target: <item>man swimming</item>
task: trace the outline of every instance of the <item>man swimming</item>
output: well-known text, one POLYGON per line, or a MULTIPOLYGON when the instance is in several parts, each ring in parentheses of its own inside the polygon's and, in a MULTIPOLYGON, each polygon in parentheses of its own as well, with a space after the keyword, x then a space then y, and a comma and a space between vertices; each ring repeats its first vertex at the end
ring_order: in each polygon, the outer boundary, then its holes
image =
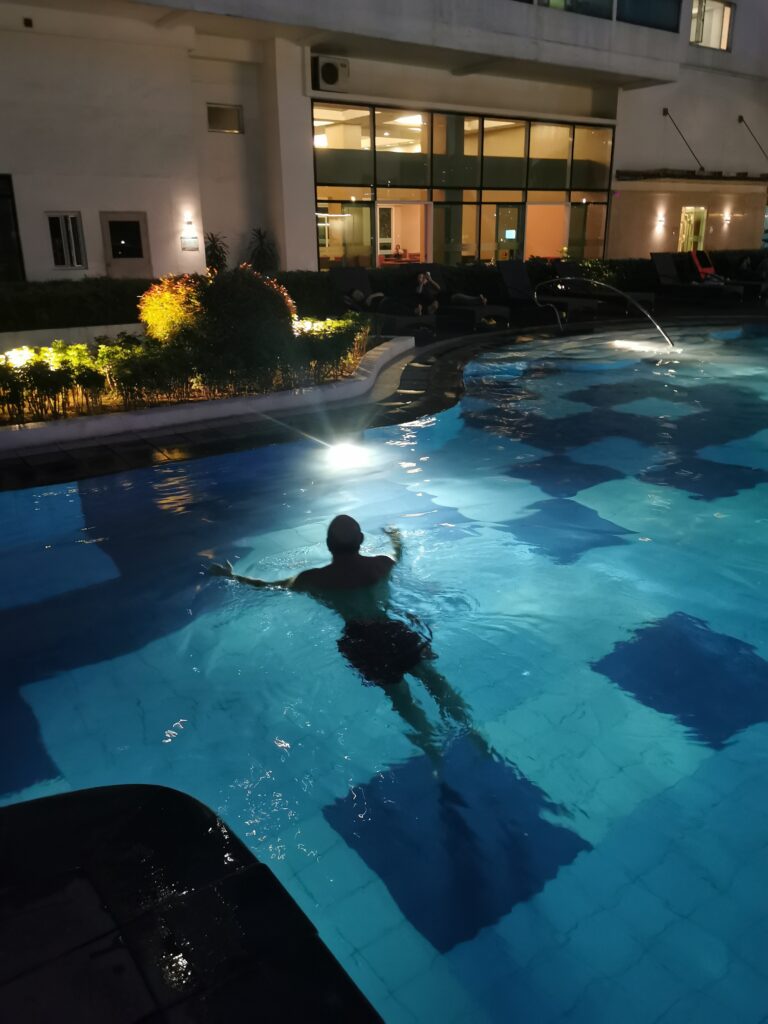
POLYGON ((387 579, 402 556, 403 546, 399 531, 392 526, 383 530, 392 540, 394 557, 387 555, 368 556, 360 553, 364 537, 358 522, 345 514, 333 519, 328 528, 326 542, 333 560, 321 568, 305 570, 293 577, 276 581, 266 581, 236 574, 230 562, 212 563, 209 568, 211 574, 228 578, 253 587, 287 589, 308 593, 338 613, 346 623, 343 633, 337 643, 339 650, 369 685, 379 685, 386 692, 395 710, 411 728, 413 740, 433 759, 439 752, 434 729, 423 711, 414 700, 404 676, 410 674, 420 679, 439 707, 441 715, 470 730, 486 750, 485 742, 473 731, 469 710, 462 699, 430 663, 434 658, 428 637, 387 614, 387 579))

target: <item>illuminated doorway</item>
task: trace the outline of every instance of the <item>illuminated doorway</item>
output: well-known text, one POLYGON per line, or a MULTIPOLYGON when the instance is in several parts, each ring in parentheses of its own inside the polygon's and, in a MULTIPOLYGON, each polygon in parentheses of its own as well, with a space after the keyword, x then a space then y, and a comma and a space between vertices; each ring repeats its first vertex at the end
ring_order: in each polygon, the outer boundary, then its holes
POLYGON ((409 262, 414 263, 431 261, 430 231, 431 217, 431 204, 423 202, 410 202, 396 203, 388 202, 377 204, 376 224, 377 228, 377 265, 381 266, 409 262))
POLYGON ((678 252, 689 252, 693 249, 700 249, 704 248, 707 211, 705 207, 682 207, 678 247, 678 252))

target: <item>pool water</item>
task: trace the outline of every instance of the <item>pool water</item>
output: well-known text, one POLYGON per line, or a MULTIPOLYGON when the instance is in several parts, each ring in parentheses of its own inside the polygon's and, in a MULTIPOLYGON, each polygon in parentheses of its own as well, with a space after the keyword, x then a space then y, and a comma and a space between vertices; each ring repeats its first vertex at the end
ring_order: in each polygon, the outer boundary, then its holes
POLYGON ((0 798, 5 803, 96 785, 138 782, 175 786, 212 806, 274 872, 318 927, 321 936, 387 1021, 619 1022, 760 1022, 768 1019, 768 634, 765 611, 768 554, 768 330, 678 331, 674 352, 646 334, 584 338, 488 351, 467 364, 462 401, 437 416, 366 432, 354 449, 330 450, 309 440, 72 483, 0 494, 0 642, 2 646, 0 798), (419 679, 410 688, 442 739, 437 765, 421 751, 379 687, 365 686, 337 649, 341 620, 306 595, 249 588, 205 575, 208 560, 229 557, 240 573, 276 579, 323 561, 327 521, 342 510, 361 520, 370 553, 391 550, 383 526, 400 527, 406 551, 390 585, 392 614, 412 613, 431 632, 437 669, 470 707, 478 738, 444 720, 419 679))

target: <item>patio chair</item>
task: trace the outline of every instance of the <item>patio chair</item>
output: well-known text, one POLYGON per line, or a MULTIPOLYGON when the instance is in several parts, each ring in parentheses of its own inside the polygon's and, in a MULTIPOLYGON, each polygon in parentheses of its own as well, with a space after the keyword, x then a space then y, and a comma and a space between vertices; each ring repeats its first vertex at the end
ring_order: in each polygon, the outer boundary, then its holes
MULTIPOLYGON (((734 303, 743 300, 744 289, 740 286, 714 281, 705 282, 693 280, 687 282, 681 277, 675 253, 651 253, 651 258, 663 293, 671 298, 683 301, 688 300, 697 302, 734 303)), ((691 267, 696 271, 689 254, 684 254, 688 259, 691 267)))
POLYGON ((409 312, 400 304, 386 295, 370 304, 368 300, 376 293, 372 287, 368 271, 361 267, 332 267, 329 271, 334 288, 348 309, 371 316, 376 334, 427 331, 434 335, 436 328, 436 318, 432 313, 418 316, 413 312, 409 312))

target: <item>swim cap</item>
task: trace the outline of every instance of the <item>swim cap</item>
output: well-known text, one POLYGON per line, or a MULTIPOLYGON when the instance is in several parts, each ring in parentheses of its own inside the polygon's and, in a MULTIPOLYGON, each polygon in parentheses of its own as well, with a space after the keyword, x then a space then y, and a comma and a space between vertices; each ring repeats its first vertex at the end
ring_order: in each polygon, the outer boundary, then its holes
POLYGON ((358 550, 363 540, 363 536, 360 526, 354 518, 346 515, 339 515, 332 520, 327 530, 327 545, 329 550, 349 552, 358 550))

